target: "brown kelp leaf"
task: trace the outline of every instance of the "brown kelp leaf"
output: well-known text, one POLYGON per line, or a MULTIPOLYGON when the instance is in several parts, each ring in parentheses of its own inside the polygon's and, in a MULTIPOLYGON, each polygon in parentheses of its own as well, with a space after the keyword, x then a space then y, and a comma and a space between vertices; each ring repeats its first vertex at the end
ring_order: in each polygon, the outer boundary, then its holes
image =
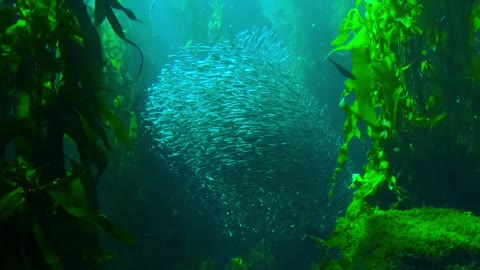
POLYGON ((98 225, 108 233, 125 244, 132 245, 136 243, 137 239, 132 235, 128 232, 122 229, 117 227, 109 220, 104 216, 92 210, 85 208, 71 207, 73 206, 63 205, 64 210, 73 216, 78 218, 98 225))
POLYGON ((48 264, 52 270, 61 270, 63 269, 60 258, 56 254, 53 249, 51 244, 36 217, 34 217, 33 220, 32 230, 35 237, 37 243, 43 255, 45 260, 48 264))
POLYGON ((141 58, 141 61, 138 73, 142 72, 143 66, 143 61, 144 61, 143 57, 143 53, 141 49, 133 42, 126 38, 125 33, 124 35, 123 29, 121 25, 115 15, 111 7, 109 5, 105 10, 105 14, 112 27, 112 28, 117 35, 122 39, 136 48, 140 54, 141 58))
POLYGON ((93 137, 94 138, 100 138, 107 150, 111 151, 111 147, 109 143, 108 136, 106 132, 106 128, 102 125, 100 120, 93 110, 93 108, 85 107, 83 107, 81 112, 78 112, 85 131, 88 131, 93 137))
MULTIPOLYGON (((96 184, 105 170, 108 164, 108 156, 106 152, 103 147, 102 147, 96 143, 86 144, 81 143, 77 143, 77 150, 80 155, 82 163, 95 166, 96 170, 95 181, 96 184)), ((89 141, 85 143, 90 143, 89 141)))
POLYGON ((106 0, 97 0, 95 1, 94 16, 94 21, 97 26, 101 24, 102 24, 106 17, 105 14, 105 10, 107 6, 106 0))
POLYGON ((98 179, 103 172, 105 171, 108 161, 107 155, 103 147, 97 143, 97 138, 92 138, 93 133, 84 127, 85 123, 80 114, 76 113, 63 112, 63 116, 64 133, 74 141, 77 145, 77 149, 79 153, 83 163, 89 166, 92 165, 96 167, 97 171, 96 179, 98 179))
POLYGON ((349 79, 356 80, 357 78, 346 68, 342 65, 337 62, 330 57, 328 57, 328 59, 331 63, 335 64, 334 65, 340 73, 344 76, 349 79))
POLYGON ((110 0, 110 2, 109 4, 112 8, 117 9, 122 11, 132 20, 134 20, 142 23, 142 21, 140 21, 130 9, 128 9, 123 6, 122 6, 120 2, 116 0, 110 0))

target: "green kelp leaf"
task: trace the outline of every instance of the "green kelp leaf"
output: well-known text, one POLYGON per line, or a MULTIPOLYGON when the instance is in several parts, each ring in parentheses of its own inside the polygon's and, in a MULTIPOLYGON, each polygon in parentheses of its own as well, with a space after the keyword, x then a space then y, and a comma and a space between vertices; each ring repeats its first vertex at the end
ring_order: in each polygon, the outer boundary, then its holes
POLYGON ((398 87, 394 92, 393 97, 393 102, 394 102, 392 119, 393 123, 393 128, 395 129, 397 128, 398 116, 398 107, 399 101, 401 98, 401 94, 403 93, 403 89, 402 87, 398 87))
POLYGON ((29 4, 33 4, 32 7, 33 8, 35 9, 35 12, 37 12, 43 16, 47 15, 50 7, 49 2, 51 1, 26 1, 28 2, 32 2, 29 4))
MULTIPOLYGON (((352 109, 353 106, 348 106, 343 98, 339 105, 343 110, 347 116, 344 126, 345 141, 341 147, 337 159, 337 166, 330 181, 329 204, 333 202, 334 189, 337 181, 336 181, 349 159, 349 145, 353 138, 358 137, 356 138, 362 139, 362 134, 358 126, 358 119, 356 113, 352 109)), ((348 91, 346 88, 344 91, 348 91)), ((355 100, 354 104, 357 102, 355 100)))
POLYGON ((404 5, 404 1, 392 0, 387 2, 389 3, 389 6, 388 10, 390 13, 391 17, 396 18, 407 16, 409 13, 406 5, 404 5))
POLYGON ((336 52, 352 50, 353 48, 357 48, 361 46, 365 46, 368 45, 368 41, 367 32, 365 27, 362 27, 360 31, 357 34, 350 42, 346 44, 333 49, 329 52, 325 58, 326 60, 332 54, 336 52))
POLYGON ((48 16, 48 19, 50 30, 51 31, 53 32, 57 30, 56 28, 58 27, 59 23, 57 19, 56 14, 52 13, 51 12, 48 16))
POLYGON ((15 189, 3 196, 0 200, 0 220, 4 220, 10 218, 15 212, 18 208, 19 204, 21 201, 23 197, 24 189, 21 187, 15 189))
POLYGON ((64 206, 65 211, 73 216, 78 218, 98 225, 105 231, 111 235, 125 244, 129 245, 133 245, 138 241, 133 235, 126 231, 122 229, 117 227, 109 220, 104 216, 92 210, 86 208, 82 208, 74 207, 64 206))
POLYGON ((108 161, 107 154, 105 148, 97 142, 98 137, 96 137, 94 132, 86 133, 87 132, 83 127, 83 125, 79 125, 82 121, 80 115, 77 113, 69 111, 63 111, 62 118, 64 126, 64 131, 65 135, 72 139, 76 143, 78 151, 85 165, 89 166, 94 165, 97 169, 97 179, 104 171, 107 165, 108 161))
POLYGON ((108 136, 106 132, 106 128, 102 124, 95 112, 93 108, 90 108, 90 105, 83 104, 85 105, 80 108, 82 111, 76 111, 80 119, 84 130, 89 138, 96 140, 97 137, 102 141, 107 150, 111 151, 111 147, 109 141, 108 136))
POLYGON ((476 33, 479 29, 480 31, 480 5, 479 3, 475 3, 472 9, 471 19, 473 26, 473 32, 476 33))
POLYGON ((53 249, 43 229, 39 223, 36 217, 34 217, 33 220, 32 230, 35 237, 37 243, 43 255, 45 260, 48 264, 52 270, 61 270, 63 269, 60 258, 56 254, 53 249))
POLYGON ((346 123, 345 121, 344 126, 344 133, 346 142, 348 143, 355 137, 362 139, 362 135, 360 130, 358 127, 358 117, 357 119, 358 113, 358 102, 356 101, 353 102, 352 106, 348 106, 344 100, 343 98, 340 104, 340 106, 346 115, 347 117, 346 123))
POLYGON ((25 119, 29 118, 30 106, 30 98, 29 94, 24 91, 19 91, 19 100, 17 108, 17 118, 20 119, 25 119))
POLYGON ((331 43, 332 46, 340 46, 345 44, 345 43, 348 39, 350 35, 348 32, 341 32, 331 43))
POLYGON ((129 133, 129 137, 130 141, 134 141, 137 139, 138 133, 138 122, 136 114, 132 111, 131 113, 130 111, 130 116, 129 133))
POLYGON ((336 46, 340 46, 344 45, 347 41, 351 34, 358 30, 364 24, 363 19, 359 12, 358 8, 354 8, 350 10, 349 11, 346 17, 342 22, 339 35, 331 42, 331 45, 336 46))
POLYGON ((6 55, 5 56, 9 54, 12 50, 11 46, 3 44, 0 44, 0 50, 2 53, 2 55, 6 55))
POLYGON ((99 100, 98 105, 99 111, 104 119, 108 122, 108 126, 112 128, 116 138, 121 142, 126 144, 130 144, 130 140, 129 131, 127 127, 117 115, 111 110, 107 104, 107 103, 103 97, 100 97, 99 100))
MULTIPOLYGON (((77 114, 79 120, 82 127, 82 130, 86 136, 90 141, 94 142, 101 137, 96 128, 96 123, 97 119, 89 118, 91 117, 87 118, 81 113, 83 112, 76 111, 73 113, 77 114)), ((104 135, 101 136, 106 136, 106 134, 104 135)))
POLYGON ((361 118, 371 126, 376 126, 377 116, 373 104, 370 84, 372 80, 372 74, 370 66, 370 56, 367 41, 366 32, 362 30, 363 34, 359 34, 358 36, 365 36, 360 38, 361 42, 354 43, 352 46, 352 64, 353 68, 352 72, 358 80, 347 80, 346 85, 347 87, 351 87, 355 92, 356 101, 358 102, 358 112, 361 118))
POLYGON ((142 71, 144 58, 142 50, 140 49, 138 45, 126 38, 125 33, 124 35, 123 29, 117 18, 114 13, 111 7, 106 7, 105 12, 105 14, 112 27, 112 28, 117 35, 118 36, 125 41, 135 47, 138 51, 141 57, 141 61, 140 66, 138 72, 139 73, 142 71))
MULTIPOLYGON (((57 0, 51 0, 50 3, 48 15, 48 19, 50 27, 51 32, 55 31, 59 24, 57 18, 59 18, 56 11, 57 9, 57 0)), ((39 0, 38 2, 40 2, 39 0)))
POLYGON ((108 155, 105 149, 96 143, 92 142, 92 143, 84 141, 87 144, 79 143, 77 145, 77 149, 80 155, 81 159, 84 164, 92 165, 96 167, 97 171, 95 177, 95 181, 98 181, 105 171, 108 163, 108 155))
MULTIPOLYGON (((362 104, 362 100, 361 102, 358 97, 358 93, 356 93, 356 99, 348 109, 350 115, 354 115, 355 117, 356 118, 364 120, 365 122, 371 126, 375 126, 376 124, 376 115, 372 105, 371 106, 371 108, 365 108, 365 104, 362 104), (371 113, 375 114, 375 118, 369 119, 368 116, 371 113)), ((351 86, 353 90, 357 90, 357 89, 354 82, 350 80, 348 80, 346 84, 351 86)), ((372 104, 371 101, 371 97, 369 95, 368 98, 370 98, 370 104, 366 103, 368 105, 372 104)))
POLYGON ((396 129, 398 120, 399 108, 401 100, 405 99, 406 93, 404 90, 403 80, 405 72, 411 67, 411 63, 405 66, 398 68, 393 68, 397 66, 397 56, 393 53, 385 53, 382 59, 378 60, 371 64, 371 68, 375 76, 375 80, 381 82, 383 90, 375 93, 381 95, 380 99, 384 108, 391 113, 389 120, 392 122, 392 128, 396 129))
POLYGON ((360 13, 359 9, 357 8, 355 8, 351 10, 350 14, 349 14, 351 18, 350 21, 350 29, 356 32, 359 29, 364 26, 364 19, 360 13))
POLYGON ((337 159, 338 164, 343 166, 347 161, 348 163, 349 157, 349 147, 348 143, 344 143, 341 148, 340 151, 339 155, 337 159))
POLYGON ((432 119, 431 118, 430 123, 429 127, 430 131, 444 119, 447 115, 446 113, 441 113, 443 114, 438 115, 432 119))
POLYGON ((24 20, 18 20, 17 23, 7 28, 6 31, 7 36, 12 36, 20 33, 18 31, 27 27, 27 22, 24 20))
MULTIPOLYGON (((72 205, 78 207, 88 207, 88 200, 86 192, 82 181, 81 176, 74 177, 74 176, 70 171, 65 179, 59 181, 59 185, 57 188, 49 190, 49 194, 53 199, 56 205, 62 207, 65 205, 72 205), (71 180, 68 178, 74 178, 71 180)), ((86 168, 83 172, 87 172, 86 168)))
POLYGON ((84 38, 79 36, 80 35, 70 34, 70 39, 79 44, 83 44, 84 42, 84 38))

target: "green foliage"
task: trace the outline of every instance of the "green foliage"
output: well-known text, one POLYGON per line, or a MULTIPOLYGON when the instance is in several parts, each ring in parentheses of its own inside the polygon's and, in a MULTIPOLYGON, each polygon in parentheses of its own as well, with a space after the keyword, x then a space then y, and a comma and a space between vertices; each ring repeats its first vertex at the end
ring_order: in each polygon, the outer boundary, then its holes
POLYGON ((108 64, 107 67, 111 70, 107 70, 107 74, 114 74, 112 77, 118 80, 113 83, 118 84, 122 84, 124 79, 124 64, 123 57, 126 52, 126 46, 117 36, 110 25, 104 24, 100 26, 99 31, 103 47, 105 58, 108 64))
MULTIPOLYGON (((357 1, 357 7, 350 11, 341 25, 340 34, 332 43, 335 47, 330 54, 345 50, 351 51, 353 67, 352 73, 358 79, 347 79, 340 104, 347 116, 344 128, 346 138, 338 159, 338 166, 332 179, 332 187, 348 158, 348 145, 355 138, 363 139, 367 136, 372 139, 373 147, 368 155, 367 175, 363 177, 362 183, 368 182, 369 169, 375 171, 372 175, 382 175, 371 180, 376 183, 379 177, 397 197, 398 203, 405 197, 399 186, 399 174, 403 177, 400 182, 405 183, 405 177, 416 178, 421 182, 427 177, 423 174, 411 172, 401 174, 416 161, 421 162, 431 155, 433 159, 440 154, 450 155, 439 151, 446 142, 457 145, 451 152, 474 151, 461 159, 477 158, 478 144, 477 139, 469 146, 463 137, 463 130, 471 129, 474 134, 479 133, 476 128, 476 116, 479 112, 471 103, 479 97, 477 81, 480 68, 480 60, 473 44, 473 37, 478 28, 477 18, 479 13, 477 6, 472 6, 470 18, 461 18, 452 13, 450 21, 441 24, 435 23, 433 18, 439 17, 434 6, 430 2, 414 1, 383 1, 371 0, 365 2, 366 16, 361 15, 358 7, 363 1, 357 1), (346 98, 354 94, 354 101, 350 104, 346 102, 346 98), (365 129, 358 128, 361 122, 367 124, 365 129), (464 55, 469 55, 472 59, 467 61, 464 55), (448 75, 448 83, 443 82, 448 75), (466 75, 472 82, 465 80, 466 75), (457 108, 462 103, 462 109, 457 108)), ((456 8, 450 12, 468 12, 471 1, 464 1, 465 8, 456 8)), ((475 168, 471 168, 472 172, 465 173, 475 174, 475 168)), ((447 1, 442 5, 450 5, 447 1)))
MULTIPOLYGON (((59 258, 54 250, 48 235, 45 231, 42 221, 50 216, 57 216, 62 212, 69 214, 74 217, 79 219, 79 222, 84 222, 99 226, 109 233, 121 240, 127 244, 132 244, 135 242, 134 238, 124 231, 116 227, 104 217, 88 207, 88 198, 82 183, 82 176, 86 173, 85 169, 81 171, 66 171, 65 177, 55 179, 50 183, 43 183, 41 172, 20 158, 18 158, 14 167, 4 164, 0 168, 2 183, 1 182, 2 190, 11 190, 0 199, 0 222, 7 222, 13 218, 18 218, 20 223, 31 229, 35 238, 36 242, 48 265, 53 269, 63 269, 59 258)), ((96 249, 88 251, 97 257, 103 257, 104 255, 100 253, 96 249)))
MULTIPOLYGON (((340 34, 331 44, 338 47, 332 50, 330 54, 344 50, 349 50, 352 54, 353 73, 357 79, 347 79, 340 105, 348 117, 344 128, 346 139, 339 156, 338 161, 339 165, 333 178, 335 180, 348 160, 348 146, 352 139, 357 138, 363 139, 365 135, 358 126, 359 121, 363 121, 368 125, 367 134, 374 141, 374 146, 369 155, 369 168, 374 169, 383 174, 383 180, 387 181, 394 189, 396 178, 389 175, 389 165, 382 148, 386 140, 395 135, 401 123, 397 120, 401 117, 426 125, 429 119, 419 115, 416 103, 406 89, 405 72, 409 69, 409 65, 403 66, 397 58, 395 48, 406 44, 422 32, 415 22, 415 18, 419 15, 422 6, 414 2, 395 7, 389 5, 395 1, 366 1, 366 18, 361 16, 358 7, 350 11, 341 26, 340 34), (347 104, 346 97, 352 93, 356 96, 353 104, 347 104), (401 18, 396 15, 401 14, 401 18)), ((361 1, 356 1, 358 6, 361 1)))
POLYGON ((341 248, 344 256, 340 261, 328 261, 326 269, 410 269, 419 262, 433 269, 475 269, 479 267, 478 256, 480 245, 475 233, 478 229, 479 219, 471 214, 452 210, 425 208, 399 211, 394 208, 407 209, 424 204, 432 206, 447 205, 464 209, 480 209, 469 200, 478 196, 474 191, 467 200, 459 199, 459 194, 465 197, 471 188, 478 186, 479 141, 475 139, 464 140, 464 133, 477 138, 479 133, 476 116, 480 111, 472 103, 479 98, 478 91, 479 58, 473 40, 478 27, 479 6, 468 0, 453 4, 449 1, 440 1, 434 4, 429 1, 387 1, 365 0, 366 14, 361 16, 358 7, 362 1, 357 1, 357 8, 352 9, 343 23, 338 37, 332 44, 337 47, 330 53, 348 49, 352 53, 353 73, 356 78, 347 80, 340 105, 347 115, 345 126, 346 141, 341 150, 338 160, 339 165, 334 175, 335 179, 348 159, 348 144, 355 138, 363 139, 368 136, 374 145, 368 154, 368 162, 364 175, 354 175, 352 186, 356 191, 346 216, 338 220, 335 232, 327 243, 341 248), (354 94, 354 103, 348 104, 345 97, 354 94), (455 188, 456 196, 450 197, 450 186, 455 188), (438 12, 438 5, 444 6, 445 12, 438 12), (367 128, 359 128, 362 121, 367 128))
POLYGON ((134 105, 138 101, 141 91, 140 92, 139 78, 135 78, 128 72, 127 67, 124 63, 125 56, 128 54, 127 45, 116 35, 111 26, 107 24, 103 24, 99 29, 99 32, 106 61, 105 68, 105 80, 111 90, 107 98, 109 104, 111 104, 114 114, 128 124, 128 129, 124 135, 128 137, 128 143, 114 144, 113 148, 118 154, 113 157, 113 165, 118 167, 110 167, 118 176, 122 174, 122 169, 127 167, 129 160, 133 155, 138 135, 138 114, 134 109, 134 105))
POLYGON ((105 19, 107 19, 116 35, 126 42, 130 44, 135 47, 138 51, 141 57, 141 62, 138 73, 142 72, 143 64, 143 53, 141 49, 133 42, 126 38, 123 29, 114 12, 113 9, 121 10, 132 20, 140 22, 136 17, 132 11, 122 6, 118 0, 95 0, 95 6, 94 19, 96 25, 101 25, 105 19))
MULTIPOLYGON (((421 262, 433 269, 450 269, 455 265, 462 265, 467 266, 480 254, 480 238, 477 232, 480 228, 480 218, 470 213, 447 209, 433 208, 421 208, 404 211, 394 210, 383 211, 376 209, 372 215, 365 215, 353 221, 347 218, 340 218, 334 233, 327 243, 331 246, 339 246, 344 254, 341 264, 343 265, 342 269, 408 269, 421 262)), ((333 267, 328 269, 337 269, 333 267)))
MULTIPOLYGON (((100 266, 100 261, 112 257, 102 251, 98 245, 96 228, 99 227, 125 243, 131 244, 136 240, 126 232, 116 227, 105 217, 97 212, 96 186, 107 165, 108 153, 111 149, 109 132, 106 126, 110 127, 118 140, 124 143, 130 143, 130 132, 106 102, 104 94, 103 59, 99 38, 83 1, 29 0, 17 0, 11 7, 2 2, 0 10, 0 152, 2 160, 0 167, 0 226, 2 230, 0 250, 9 250, 0 256, 0 269, 31 269, 32 265, 37 269, 91 269, 100 266), (71 140, 76 147, 79 158, 68 157, 73 154, 64 150, 64 140, 71 140)), ((131 18, 135 19, 134 14, 120 5, 117 0, 96 1, 100 9, 96 14, 100 20, 104 15, 117 31, 122 29, 117 20, 110 12, 112 8, 122 9, 131 18)))

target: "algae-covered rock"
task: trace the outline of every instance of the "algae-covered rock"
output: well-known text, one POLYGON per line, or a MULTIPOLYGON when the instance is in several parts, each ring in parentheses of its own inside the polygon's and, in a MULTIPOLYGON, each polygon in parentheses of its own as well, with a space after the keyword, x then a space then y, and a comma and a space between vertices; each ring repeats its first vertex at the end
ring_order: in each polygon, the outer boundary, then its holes
POLYGON ((480 269, 480 218, 469 213, 451 209, 431 208, 420 208, 408 210, 376 210, 371 214, 358 217, 356 219, 340 218, 335 231, 327 243, 330 247, 338 246, 344 255, 341 261, 333 264, 329 262, 329 266, 322 269, 338 269, 338 265, 342 265, 341 269, 403 269, 480 269))

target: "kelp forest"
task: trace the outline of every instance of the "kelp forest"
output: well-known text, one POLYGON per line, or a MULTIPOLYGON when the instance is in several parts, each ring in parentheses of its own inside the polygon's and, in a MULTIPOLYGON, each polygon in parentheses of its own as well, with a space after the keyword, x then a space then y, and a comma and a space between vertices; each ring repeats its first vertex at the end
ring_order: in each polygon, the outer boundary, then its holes
POLYGON ((358 8, 352 9, 342 23, 340 34, 331 44, 337 47, 331 53, 348 49, 352 53, 353 73, 357 79, 347 81, 340 105, 348 117, 344 127, 346 139, 339 156, 339 171, 348 158, 348 144, 356 138, 372 141, 372 148, 368 153, 368 162, 364 175, 354 174, 352 178, 354 197, 345 217, 339 218, 334 233, 324 244, 330 247, 340 247, 343 256, 337 261, 330 261, 317 269, 478 269, 480 248, 478 234, 479 224, 478 191, 479 186, 479 134, 478 116, 480 108, 477 104, 480 100, 478 79, 479 69, 479 56, 476 36, 479 29, 479 1, 410 1, 357 1, 357 6, 364 4, 365 12, 363 16, 358 8), (349 95, 354 95, 353 102, 348 102, 349 95))
MULTIPOLYGON (((330 197, 334 197, 339 178, 351 158, 351 143, 369 145, 363 172, 352 174, 350 188, 353 192, 353 198, 344 214, 336 220, 335 229, 328 238, 309 235, 319 251, 310 269, 480 269, 480 205, 478 201, 480 188, 480 56, 479 52, 480 2, 475 0, 358 0, 347 2, 351 8, 339 25, 339 33, 332 43, 326 59, 343 53, 351 55, 352 71, 346 78, 339 105, 345 116, 343 143, 338 151, 337 168, 331 172, 330 197)), ((103 269, 118 258, 102 244, 100 233, 112 237, 128 249, 137 249, 139 242, 135 234, 113 222, 101 212, 98 199, 98 186, 107 169, 120 170, 119 164, 132 159, 142 130, 136 105, 148 83, 140 75, 144 67, 143 49, 130 39, 119 17, 125 18, 134 30, 146 26, 122 0, 0 0, 0 269, 70 270, 103 269), (126 46, 139 63, 132 74, 126 72, 126 46)), ((224 270, 262 269, 235 256, 224 270)), ((203 262, 185 269, 220 269, 203 262)))
POLYGON ((96 188, 107 165, 109 153, 116 147, 111 145, 114 140, 129 147, 133 142, 134 133, 131 134, 125 113, 116 112, 113 100, 112 84, 107 85, 101 39, 96 27, 106 20, 119 37, 127 41, 113 9, 122 10, 135 20, 133 13, 116 1, 105 0, 95 1, 95 7, 93 11, 82 1, 30 1, 8 1, 1 1, 0 22, 1 112, 0 148, 2 156, 0 168, 0 207, 1 249, 0 269, 95 269, 111 256, 100 247, 96 230, 100 228, 129 245, 135 243, 135 238, 127 232, 117 227, 98 211, 96 188))

